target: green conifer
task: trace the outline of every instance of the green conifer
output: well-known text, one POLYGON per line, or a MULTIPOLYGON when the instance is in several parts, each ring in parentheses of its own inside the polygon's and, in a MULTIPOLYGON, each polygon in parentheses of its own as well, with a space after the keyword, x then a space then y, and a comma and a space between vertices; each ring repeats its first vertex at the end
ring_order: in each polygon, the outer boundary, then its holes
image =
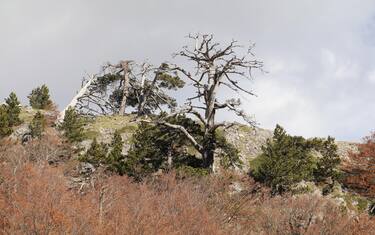
POLYGON ((109 169, 116 172, 121 175, 125 174, 124 156, 122 153, 122 151, 124 143, 120 134, 118 131, 115 131, 113 139, 111 145, 110 144, 111 150, 107 157, 107 164, 109 165, 109 169))
POLYGON ((7 111, 5 105, 1 105, 0 108, 0 138, 6 137, 12 133, 12 130, 9 124, 9 119, 7 111))
POLYGON ((82 119, 79 114, 75 111, 75 109, 70 107, 65 113, 64 119, 62 123, 59 128, 64 132, 64 136, 69 140, 69 142, 73 143, 82 141, 84 138, 84 123, 82 119))
POLYGON ((9 125, 12 126, 16 126, 22 123, 19 117, 21 110, 20 103, 15 93, 13 91, 6 100, 5 98, 6 105, 6 109, 8 116, 9 125))
POLYGON ((288 135, 282 127, 277 125, 274 131, 273 139, 267 141, 266 145, 262 147, 263 153, 252 163, 258 167, 253 168, 253 173, 256 179, 262 181, 271 187, 274 193, 281 193, 290 190, 293 185, 302 181, 322 181, 329 177, 333 177, 339 174, 336 168, 340 161, 337 152, 337 147, 334 142, 334 139, 330 137, 326 140, 318 138, 307 140, 300 136, 294 136, 288 135), (316 153, 320 153, 321 157, 318 157, 316 153))
POLYGON ((47 109, 51 107, 52 103, 52 102, 50 99, 49 90, 47 86, 45 85, 40 86, 42 87, 38 87, 32 90, 31 94, 28 96, 29 100, 30 106, 35 109, 47 109))
POLYGON ((29 125, 30 133, 33 138, 39 138, 39 140, 42 136, 42 132, 43 134, 46 125, 46 121, 44 116, 39 110, 34 116, 30 124, 29 125))
POLYGON ((263 153, 259 156, 260 165, 255 174, 256 178, 264 182, 271 187, 274 193, 280 193, 289 190, 292 185, 303 180, 309 180, 313 179, 314 159, 311 153, 311 147, 308 145, 303 137, 288 135, 281 126, 277 125, 274 131, 273 139, 268 141, 264 147, 262 147, 263 153))
POLYGON ((329 136, 326 140, 322 140, 318 141, 316 145, 318 150, 322 156, 321 157, 317 163, 317 167, 314 171, 315 180, 318 181, 322 181, 327 178, 330 178, 334 180, 341 176, 340 175, 339 171, 338 173, 337 167, 340 163, 341 161, 340 157, 337 152, 337 146, 335 143, 335 139, 329 136))
POLYGON ((80 161, 85 162, 87 162, 93 164, 97 166, 102 163, 105 163, 107 153, 108 149, 106 145, 98 142, 96 138, 94 138, 93 143, 92 141, 90 148, 86 151, 87 152, 80 157, 80 161))

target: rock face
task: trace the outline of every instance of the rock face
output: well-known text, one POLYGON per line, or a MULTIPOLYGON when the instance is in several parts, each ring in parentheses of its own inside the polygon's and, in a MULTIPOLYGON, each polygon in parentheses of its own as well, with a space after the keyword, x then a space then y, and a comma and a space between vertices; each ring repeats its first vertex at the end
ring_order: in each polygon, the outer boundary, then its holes
POLYGON ((20 120, 21 118, 22 123, 21 125, 14 127, 13 128, 13 132, 9 137, 11 140, 16 141, 20 141, 24 143, 30 140, 30 132, 29 125, 31 122, 34 116, 38 111, 42 113, 47 121, 47 125, 53 125, 51 124, 56 117, 57 113, 57 111, 53 110, 38 110, 31 108, 33 107, 26 106, 25 107, 21 107, 20 120))
POLYGON ((254 158, 258 156, 261 152, 261 147, 266 143, 267 139, 272 138, 273 132, 269 130, 258 128, 254 128, 241 124, 237 124, 232 127, 224 131, 226 137, 229 143, 233 144, 237 148, 239 149, 240 153, 240 158, 244 164, 243 168, 244 172, 249 170, 249 161, 254 158))
POLYGON ((15 129, 11 135, 10 134, 10 139, 15 141, 18 140, 22 140, 24 136, 30 132, 28 125, 29 124, 23 124, 19 126, 15 128, 15 129))

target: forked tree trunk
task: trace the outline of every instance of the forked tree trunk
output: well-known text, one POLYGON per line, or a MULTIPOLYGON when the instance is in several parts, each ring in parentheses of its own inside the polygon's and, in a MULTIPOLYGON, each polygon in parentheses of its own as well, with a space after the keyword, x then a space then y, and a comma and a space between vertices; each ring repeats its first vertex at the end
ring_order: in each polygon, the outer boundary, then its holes
POLYGON ((121 64, 122 68, 124 71, 124 77, 122 91, 123 95, 119 111, 119 115, 124 115, 125 113, 125 111, 127 99, 129 92, 129 73, 130 75, 129 61, 122 61, 121 64))

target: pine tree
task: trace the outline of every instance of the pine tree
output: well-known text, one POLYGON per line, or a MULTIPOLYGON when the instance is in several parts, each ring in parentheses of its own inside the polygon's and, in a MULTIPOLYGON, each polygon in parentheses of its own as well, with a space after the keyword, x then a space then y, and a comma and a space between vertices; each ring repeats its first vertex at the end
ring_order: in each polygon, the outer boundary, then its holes
POLYGON ((255 173, 255 178, 261 180, 271 187, 274 193, 280 193, 289 190, 292 185, 303 180, 309 180, 313 179, 314 159, 311 153, 311 147, 306 142, 304 138, 299 136, 289 136, 281 126, 277 125, 274 131, 273 139, 267 141, 266 145, 262 147, 263 153, 259 158, 261 162, 259 167, 255 173))
POLYGON ((9 124, 9 118, 8 114, 6 110, 6 106, 5 105, 1 105, 0 108, 0 138, 6 137, 12 133, 12 130, 9 124))
POLYGON ((41 139, 43 133, 45 128, 46 122, 44 115, 40 112, 38 111, 34 116, 30 124, 29 125, 30 133, 33 138, 37 138, 41 139))
POLYGON ((125 174, 124 156, 122 153, 122 151, 124 143, 120 134, 118 131, 116 131, 113 138, 112 142, 110 146, 111 150, 108 155, 107 158, 107 163, 109 167, 109 169, 121 175, 125 174))
POLYGON ((331 137, 328 137, 327 140, 322 140, 316 139, 312 141, 318 142, 315 144, 317 150, 319 151, 322 156, 321 157, 317 163, 317 167, 314 171, 314 176, 316 180, 317 181, 321 181, 327 178, 335 179, 339 177, 340 173, 338 172, 337 167, 340 163, 341 161, 340 157, 337 152, 337 146, 335 143, 335 139, 331 137))
POLYGON ((31 94, 28 96, 29 100, 30 106, 35 109, 47 109, 51 107, 52 103, 52 102, 50 99, 49 90, 47 86, 45 85, 40 86, 42 87, 38 87, 32 90, 31 94))
POLYGON ((19 117, 21 110, 20 103, 15 93, 13 91, 6 100, 5 98, 6 105, 6 109, 8 116, 9 125, 12 126, 16 126, 22 123, 19 117))
MULTIPOLYGON (((203 162, 186 136, 179 130, 162 125, 155 125, 146 123, 142 123, 132 138, 133 142, 131 147, 126 157, 126 173, 129 175, 138 179, 155 172, 161 169, 164 170, 188 168, 197 172, 203 168, 203 162)), ((215 138, 211 138, 212 142, 210 144, 214 145, 220 151, 219 156, 221 159, 220 163, 225 168, 233 166, 239 166, 241 162, 239 158, 238 150, 234 146, 227 142, 224 135, 217 132, 215 138)), ((181 115, 180 116, 169 118, 168 122, 182 126, 200 142, 202 142, 202 128, 199 123, 185 116, 181 115)))
MULTIPOLYGON (((173 129, 165 126, 142 123, 139 127, 137 131, 133 136, 133 143, 126 157, 126 173, 131 176, 137 179, 141 179, 145 176, 156 172, 160 169, 178 168, 182 166, 190 166, 198 168, 202 165, 202 161, 196 158, 193 154, 186 151, 187 148, 191 148, 191 144, 179 130, 173 129)), ((199 136, 201 129, 200 125, 195 122, 191 119, 181 116, 169 119, 169 122, 173 123, 177 123, 183 126, 196 136, 199 136)))
POLYGON ((76 112, 74 108, 70 107, 66 112, 62 123, 59 128, 61 130, 64 132, 64 136, 68 139, 69 142, 73 143, 82 141, 84 138, 84 124, 82 119, 78 113, 76 112))
POLYGON ((281 193, 290 190, 293 185, 302 181, 322 181, 329 177, 333 178, 339 174, 336 168, 340 161, 337 151, 337 147, 334 142, 333 138, 329 137, 325 139, 316 138, 307 140, 300 136, 289 136, 281 126, 277 125, 274 131, 273 139, 267 141, 266 145, 262 147, 263 153, 257 158, 258 166, 253 170, 253 174, 257 180, 259 180, 271 187, 274 193, 281 193), (313 153, 314 151, 320 153, 321 157, 316 156, 313 153))
POLYGON ((108 149, 106 145, 98 142, 96 138, 94 138, 93 143, 92 141, 90 148, 86 151, 87 152, 80 157, 80 161, 85 162, 87 162, 93 164, 97 166, 102 163, 105 163, 107 153, 108 149))

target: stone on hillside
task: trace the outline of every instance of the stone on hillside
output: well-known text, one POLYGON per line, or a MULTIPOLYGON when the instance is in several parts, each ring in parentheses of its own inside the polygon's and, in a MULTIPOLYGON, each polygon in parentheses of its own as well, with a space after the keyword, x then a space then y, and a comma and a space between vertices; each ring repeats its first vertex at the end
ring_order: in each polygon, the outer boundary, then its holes
POLYGON ((18 140, 23 142, 23 137, 29 133, 30 131, 28 124, 25 123, 17 127, 15 127, 13 132, 9 137, 11 140, 18 141, 18 140))
POLYGON ((88 163, 80 163, 79 167, 80 169, 80 174, 85 175, 89 175, 93 173, 94 171, 95 173, 95 168, 92 164, 88 163))

